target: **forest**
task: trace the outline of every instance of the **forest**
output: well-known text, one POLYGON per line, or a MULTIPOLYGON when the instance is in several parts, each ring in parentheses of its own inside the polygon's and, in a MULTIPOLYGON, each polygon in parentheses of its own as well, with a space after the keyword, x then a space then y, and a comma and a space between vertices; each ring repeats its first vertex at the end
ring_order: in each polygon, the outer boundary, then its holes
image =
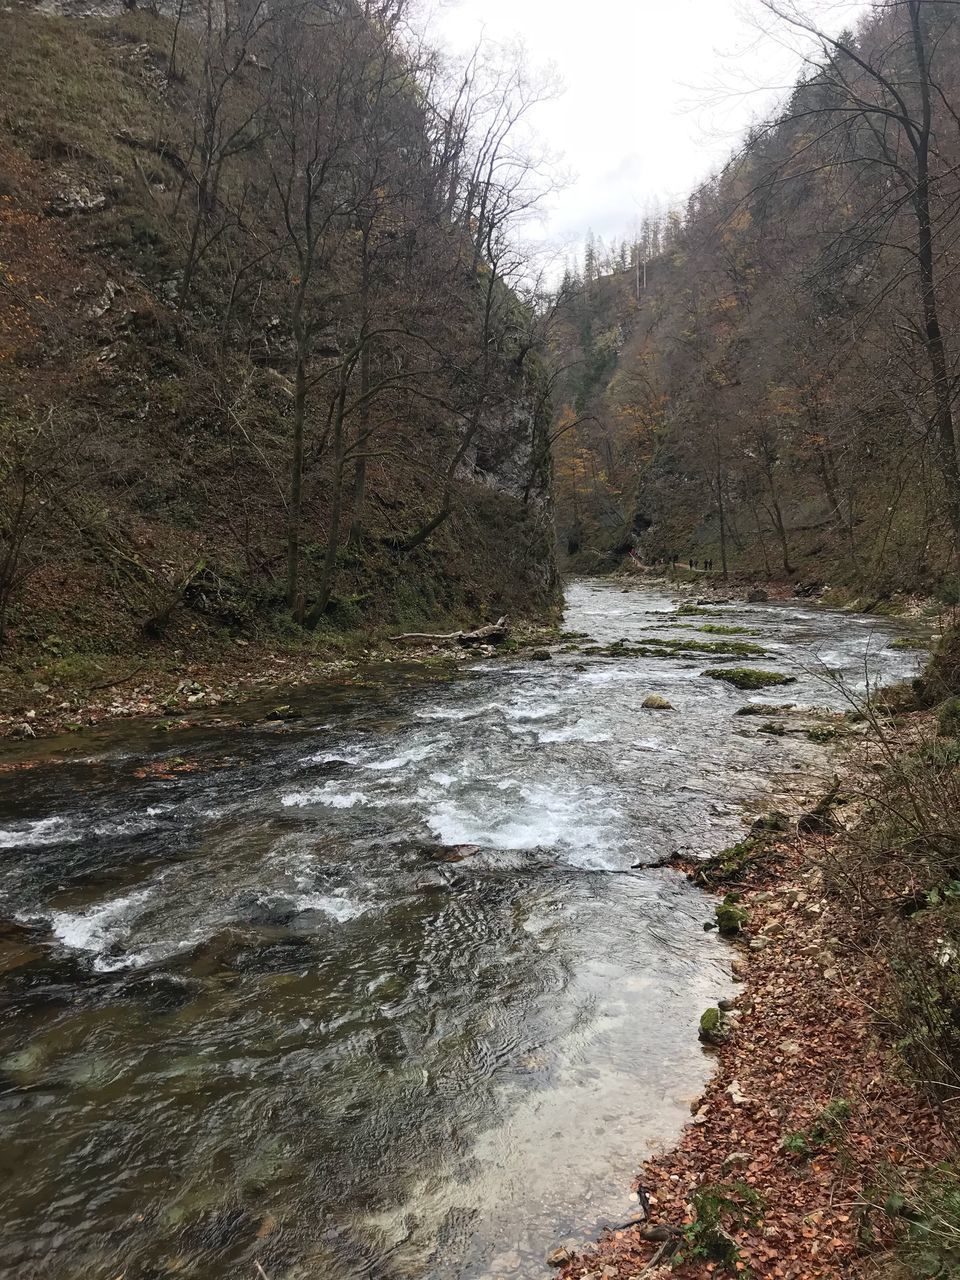
POLYGON ((812 41, 807 70, 776 117, 754 129, 722 172, 696 189, 680 211, 644 222, 638 235, 608 249, 589 242, 583 265, 568 269, 563 286, 569 300, 558 348, 567 372, 558 375, 557 496, 562 548, 588 566, 632 547, 648 562, 712 558, 716 570, 828 584, 874 600, 914 589, 955 594, 960 502, 956 424, 958 379, 958 163, 960 159, 960 37, 953 3, 877 5, 856 33, 828 35, 794 6, 770 2, 764 16, 781 35, 812 41))
POLYGON ((602 0, 589 14, 561 4, 407 0, 14 0, 0 19, 0 1280, 708 1280, 960 1280, 960 0, 876 0, 843 32, 829 0, 749 0, 761 53, 788 48, 794 68, 770 110, 684 201, 609 239, 620 177, 673 111, 614 119, 584 68, 641 35, 634 93, 643 103, 651 51, 679 84, 700 45, 666 37, 674 12, 739 22, 740 0, 602 0), (549 234, 568 177, 556 152, 558 72, 506 38, 455 48, 457 5, 495 28, 507 15, 545 48, 556 29, 579 55, 558 70, 622 154, 574 260, 549 234))
POLYGON ((549 492, 549 402, 537 292, 517 253, 515 227, 550 182, 525 144, 524 120, 545 90, 521 61, 483 49, 456 65, 414 38, 403 0, 274 4, 209 3, 122 9, 87 21, 20 10, 0 15, 6 57, 0 100, 0 260, 0 473, 4 490, 0 543, 0 632, 9 651, 35 653, 50 637, 78 651, 121 651, 184 629, 196 637, 233 629, 341 630, 378 620, 475 619, 488 609, 549 609, 557 598, 549 492))

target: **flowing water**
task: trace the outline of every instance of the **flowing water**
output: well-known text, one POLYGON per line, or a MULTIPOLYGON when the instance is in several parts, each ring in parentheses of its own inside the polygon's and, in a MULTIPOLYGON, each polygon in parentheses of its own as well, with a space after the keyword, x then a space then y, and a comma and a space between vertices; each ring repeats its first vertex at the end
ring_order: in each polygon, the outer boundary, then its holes
MULTIPOLYGON (((553 660, 468 660, 451 680, 384 666, 365 687, 326 686, 298 694, 295 719, 278 724, 254 713, 242 728, 201 727, 170 734, 142 725, 72 739, 72 751, 0 776, 0 1277, 94 1280, 254 1276, 386 1280, 541 1276, 545 1249, 574 1231, 583 1237, 630 1214, 629 1183, 644 1156, 676 1135, 711 1066, 695 1037, 698 1014, 728 988, 726 946, 702 927, 713 905, 674 871, 647 867, 679 847, 703 855, 739 838, 750 815, 786 799, 828 766, 821 748, 802 737, 762 734, 763 717, 735 717, 747 696, 700 673, 723 659, 693 654, 653 657, 555 652, 553 660), (641 710, 647 693, 667 696, 675 712, 641 710)), ((666 593, 583 582, 570 588, 566 624, 605 645, 623 638, 721 642, 702 625, 741 626, 768 654, 744 663, 796 674, 798 683, 751 699, 843 707, 830 673, 862 688, 867 669, 892 677, 912 672, 916 656, 888 648, 892 626, 809 607, 735 604, 684 617, 666 593)))

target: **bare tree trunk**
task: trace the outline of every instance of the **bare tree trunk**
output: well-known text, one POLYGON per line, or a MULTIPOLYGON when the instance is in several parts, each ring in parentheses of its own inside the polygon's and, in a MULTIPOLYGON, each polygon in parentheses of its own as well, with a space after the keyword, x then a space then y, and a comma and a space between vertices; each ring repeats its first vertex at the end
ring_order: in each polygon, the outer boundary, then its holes
POLYGON ((287 522, 287 578, 286 587, 287 603, 298 622, 303 620, 303 600, 300 584, 300 553, 305 421, 307 388, 306 369, 306 357, 299 315, 295 323, 297 351, 290 465, 290 487, 287 522))
POLYGON ((958 462, 949 367, 939 316, 930 199, 929 148, 932 116, 929 72, 920 23, 921 0, 908 0, 922 106, 922 121, 916 146, 917 180, 914 201, 918 227, 918 267, 926 353, 931 372, 935 409, 933 422, 938 442, 939 465, 943 476, 947 511, 953 534, 955 555, 960 553, 960 466, 958 462))
POLYGON ((722 474, 718 471, 716 477, 721 555, 722 575, 723 579, 727 581, 728 575, 727 541, 724 496, 723 491, 723 481, 722 474))
MULTIPOLYGON (((349 545, 355 547, 361 543, 363 532, 363 521, 366 490, 366 467, 367 461, 364 443, 367 437, 369 418, 369 405, 368 394, 370 387, 371 357, 370 341, 364 340, 360 361, 360 384, 359 437, 361 448, 355 462, 351 523, 348 541, 349 545)), ((369 226, 364 229, 362 253, 361 278, 361 336, 365 339, 370 317, 370 297, 369 226)))
POLYGON ((348 364, 342 369, 333 425, 333 447, 334 467, 327 543, 318 591, 317 599, 307 618, 308 625, 315 626, 325 613, 331 597, 337 556, 339 548, 345 462, 344 411, 349 379, 348 364))

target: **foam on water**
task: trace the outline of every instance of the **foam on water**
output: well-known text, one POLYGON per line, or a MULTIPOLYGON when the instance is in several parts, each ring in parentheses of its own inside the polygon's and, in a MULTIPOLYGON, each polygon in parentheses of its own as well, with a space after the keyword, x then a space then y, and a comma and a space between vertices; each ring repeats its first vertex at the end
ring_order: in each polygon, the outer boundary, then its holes
POLYGON ((431 741, 414 746, 391 757, 381 760, 369 760, 364 763, 364 767, 369 770, 380 771, 396 771, 429 758, 437 752, 439 744, 435 741, 431 741))
POLYGON ((426 815, 427 826, 440 842, 447 845, 476 844, 482 847, 512 851, 550 850, 562 854, 564 860, 579 866, 615 867, 621 839, 620 815, 605 803, 606 797, 592 789, 581 791, 571 788, 563 792, 539 785, 527 786, 512 780, 500 780, 493 790, 467 785, 458 794, 435 805, 426 815))
POLYGON ((338 789, 336 784, 328 783, 323 786, 304 791, 285 793, 281 798, 281 803, 284 807, 319 805, 337 809, 352 808, 369 800, 366 793, 356 790, 345 792, 338 789))
POLYGON ((58 910, 49 913, 48 919, 51 929, 61 943, 71 949, 93 954, 93 968, 100 972, 111 972, 136 963, 139 957, 126 955, 114 956, 110 954, 114 949, 130 932, 143 907, 156 894, 156 886, 150 886, 131 894, 113 899, 103 904, 74 912, 58 910))
POLYGON ((321 752, 309 755, 303 758, 300 763, 305 764, 339 764, 354 765, 360 763, 364 757, 364 752, 358 749, 343 748, 338 750, 321 752))
POLYGON ((307 893, 293 899, 293 904, 298 911, 319 910, 341 924, 362 915, 370 909, 371 904, 359 902, 338 894, 307 893))
POLYGON ((68 840, 77 840, 81 838, 81 833, 73 828, 69 818, 55 816, 16 824, 7 828, 0 828, 0 849, 8 849, 53 844, 68 840))

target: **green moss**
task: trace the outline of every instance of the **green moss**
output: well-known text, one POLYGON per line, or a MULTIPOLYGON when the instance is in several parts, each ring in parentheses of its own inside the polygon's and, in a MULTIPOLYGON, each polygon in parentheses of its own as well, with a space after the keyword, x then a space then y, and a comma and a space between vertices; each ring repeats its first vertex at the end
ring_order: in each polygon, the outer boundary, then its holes
POLYGON ((712 1035, 719 1031, 721 1023, 721 1013, 718 1007, 709 1007, 702 1014, 699 1021, 699 1030, 702 1035, 712 1035))
POLYGON ((931 647, 931 642, 928 638, 920 636, 903 636, 895 639, 888 645, 889 649, 908 651, 928 651, 931 647))
POLYGON ((683 1228, 681 1245, 673 1257, 673 1262, 679 1264, 709 1260, 730 1269, 739 1264, 739 1248, 732 1232, 756 1229, 763 1221, 764 1200, 756 1190, 742 1181, 731 1183, 714 1182, 703 1184, 692 1193, 693 1220, 683 1228))
POLYGON ((803 1131, 786 1134, 781 1141, 782 1148, 789 1154, 805 1160, 814 1153, 808 1137, 803 1131))
POLYGON ((742 690, 753 690, 795 683, 796 677, 769 671, 747 668, 713 668, 705 670, 702 674, 712 679, 729 683, 742 690))
POLYGON ((776 705, 763 703, 750 703, 738 708, 734 714, 738 716, 777 715, 785 715, 794 709, 795 703, 785 703, 776 705))
POLYGON ((684 604, 677 607, 675 611, 675 616, 687 617, 696 616, 716 616, 716 611, 692 604, 684 604))
POLYGON ((748 628, 707 623, 699 626, 697 630, 706 633, 722 635, 748 635, 752 634, 748 628))
POLYGON ((619 640, 606 647, 605 653, 612 656, 665 657, 685 657, 707 654, 719 656, 762 657, 767 653, 761 646, 746 641, 712 641, 683 637, 648 637, 641 641, 619 640))
POLYGON ((723 901, 715 906, 715 912, 719 932, 724 936, 734 936, 740 933, 749 918, 749 913, 745 908, 739 905, 739 895, 731 893, 726 895, 723 901))
POLYGON ((714 889, 727 885, 737 885, 742 883, 749 871, 760 862, 771 861, 777 857, 774 844, 775 837, 787 830, 789 824, 783 814, 772 813, 757 820, 749 836, 701 862, 693 874, 693 879, 704 886, 714 889))

